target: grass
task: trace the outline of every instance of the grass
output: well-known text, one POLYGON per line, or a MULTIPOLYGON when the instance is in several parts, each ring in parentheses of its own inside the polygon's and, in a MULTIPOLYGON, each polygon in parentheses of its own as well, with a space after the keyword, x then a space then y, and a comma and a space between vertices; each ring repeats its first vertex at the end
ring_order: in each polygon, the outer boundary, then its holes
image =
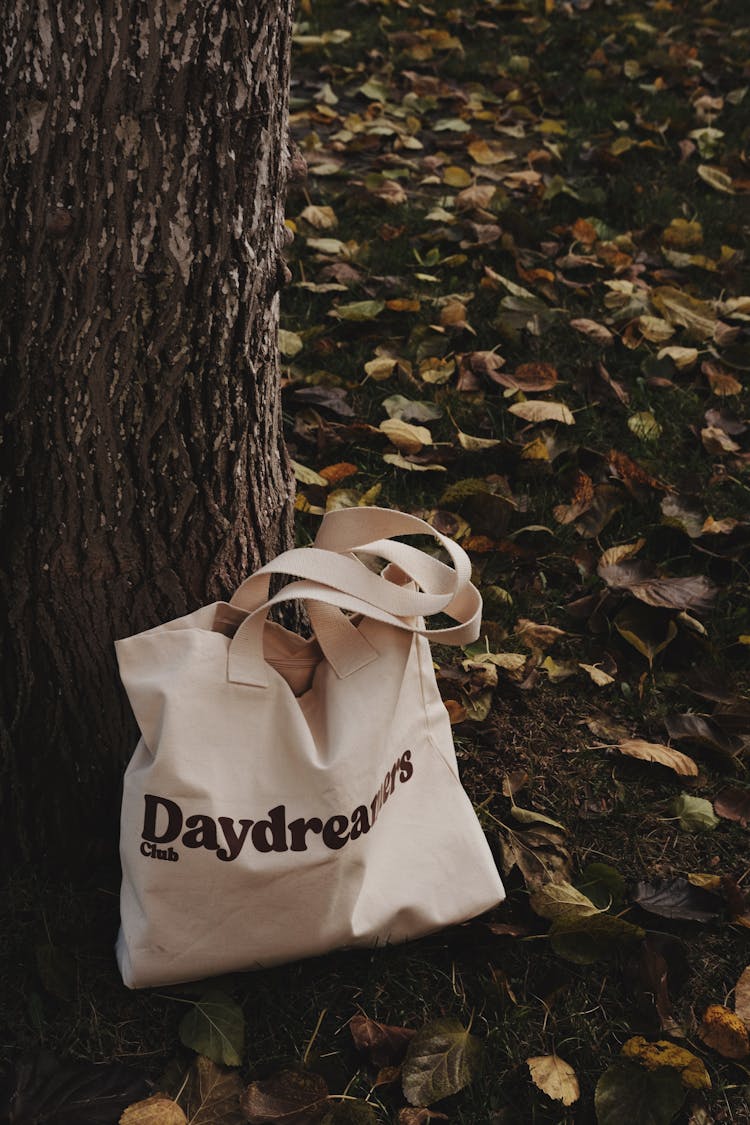
MULTIPOLYGON (((393 393, 439 403, 445 415, 430 427, 447 471, 411 474, 383 463, 384 441, 326 412, 285 399, 285 421, 293 457, 315 469, 350 460, 359 472, 342 486, 381 490, 376 503, 427 513, 440 508, 447 485, 469 478, 505 477, 517 503, 506 535, 471 557, 490 612, 485 632, 493 644, 515 652, 519 617, 565 629, 554 659, 617 662, 615 683, 598 690, 583 676, 552 683, 544 672, 524 683, 501 675, 487 719, 455 728, 462 775, 498 858, 513 814, 502 785, 509 772, 529 775, 517 803, 564 823, 575 879, 591 861, 614 865, 627 882, 626 916, 669 945, 669 991, 684 1044, 704 1058, 714 1085, 704 1098, 715 1122, 750 1122, 750 1067, 704 1048, 696 1032, 706 1005, 726 1002, 750 955, 747 928, 723 918, 707 925, 656 918, 632 903, 632 889, 640 880, 694 873, 720 874, 748 885, 748 830, 725 820, 711 833, 684 833, 669 814, 669 803, 682 789, 710 799, 728 782, 747 788, 745 764, 732 769, 693 746, 702 772, 693 780, 623 757, 586 722, 619 723, 629 734, 662 743, 667 716, 711 708, 686 685, 690 672, 712 669, 740 700, 748 684, 747 534, 696 542, 663 521, 661 489, 622 491, 620 508, 593 539, 557 522, 554 507, 568 501, 579 469, 608 484, 607 456, 615 448, 717 519, 748 517, 747 458, 708 454, 699 437, 707 408, 748 414, 746 334, 736 343, 731 372, 746 385, 744 394, 718 399, 696 368, 681 374, 646 341, 627 348, 605 302, 608 281, 631 277, 651 288, 670 284, 706 300, 748 293, 744 259, 715 270, 673 265, 661 256, 662 231, 677 217, 703 225, 702 254, 716 258, 725 244, 740 251, 747 234, 747 196, 719 194, 696 175, 697 155, 680 158, 701 91, 725 98, 723 150, 710 160, 745 180, 750 95, 733 105, 728 96, 742 88, 748 36, 740 0, 701 5, 562 4, 549 11, 535 0, 514 4, 475 0, 466 5, 347 4, 311 1, 300 12, 312 35, 340 26, 353 32, 347 44, 297 52, 294 93, 296 139, 311 156, 352 115, 378 112, 356 89, 372 74, 391 84, 388 105, 397 107, 409 90, 404 70, 452 85, 454 95, 405 103, 419 117, 421 150, 398 148, 387 134, 371 148, 345 144, 330 152, 345 165, 338 177, 315 176, 288 198, 291 219, 311 202, 334 208, 338 229, 319 233, 301 223, 290 258, 295 281, 316 279, 337 259, 313 253, 306 239, 320 233, 360 243, 351 262, 363 275, 343 293, 291 287, 283 299, 283 327, 300 334, 305 346, 284 368, 292 383, 345 387, 356 420, 377 428, 393 393), (609 612, 599 624, 570 616, 569 602, 604 589, 595 569, 601 550, 643 537, 642 557, 672 576, 703 574, 722 587, 703 637, 685 628, 652 667, 618 635, 609 612), (485 382, 471 392, 418 379, 419 359, 499 348, 509 371, 526 362, 552 362, 561 381, 547 397, 565 402, 576 414, 575 433, 555 434, 569 446, 552 461, 525 461, 520 450, 539 430, 522 431, 500 386, 485 382), (439 180, 446 161, 476 173, 465 147, 475 134, 515 147, 514 171, 539 166, 547 179, 531 188, 511 188, 483 214, 467 214, 455 225, 426 217, 452 190, 439 180), (556 266, 574 247, 570 227, 579 219, 601 223, 604 239, 629 247, 630 265, 556 266), (471 134, 435 128, 466 110, 460 93, 481 84, 502 126, 523 124, 524 138, 494 131, 488 118, 471 118, 471 134), (334 304, 371 298, 419 297, 417 312, 385 311, 373 322, 337 321, 327 315, 334 304), (408 201, 392 208, 352 181, 401 167, 408 201), (459 36, 464 47, 419 60, 409 54, 408 35, 438 27, 459 36), (413 368, 383 383, 363 379, 364 365, 384 343, 413 368), (470 333, 436 332, 442 297, 466 295, 470 333), (575 316, 609 322, 618 339, 607 349, 570 328, 575 316), (305 119, 324 80, 338 95, 338 123, 305 119), (504 287, 487 285, 487 267, 535 295, 533 307, 509 304, 504 287), (657 442, 642 441, 627 424, 636 411, 652 411, 662 429, 657 442), (453 422, 468 433, 499 439, 500 446, 480 455, 460 450, 453 422), (464 220, 500 225, 501 236, 486 245, 468 238, 464 220), (555 273, 553 297, 518 272, 532 264, 555 273), (631 397, 626 408, 609 392, 597 370, 600 360, 631 397), (624 134, 638 143, 619 157, 609 149, 624 134), (637 58, 642 72, 626 79, 621 65, 637 58), (486 592, 491 585, 505 588, 512 605, 486 592), (565 122, 562 134, 539 129, 548 120, 565 122)), ((639 948, 625 948, 587 966, 555 954, 544 922, 529 909, 529 891, 516 869, 506 878, 509 896, 496 920, 524 923, 527 936, 500 936, 478 922, 399 948, 340 954, 225 981, 246 1014, 248 1043, 243 1077, 261 1077, 302 1061, 326 1077, 332 1089, 370 1100, 381 1122, 397 1120, 399 1085, 373 1088, 374 1072, 354 1050, 346 1023, 357 1010, 388 1023, 416 1027, 443 1015, 457 1016, 485 1041, 483 1072, 464 1091, 438 1106, 458 1125, 594 1122, 595 1085, 630 1036, 663 1034, 640 976, 639 948), (581 1100, 567 1110, 531 1085, 525 1059, 555 1052, 572 1064, 581 1080, 581 1100)), ((84 888, 12 876, 4 899, 1 1061, 40 1045, 62 1056, 131 1062, 157 1082, 166 1069, 191 1058, 177 1038, 182 1006, 165 992, 126 993, 111 957, 118 916, 116 872, 102 871, 84 888)), ((320 515, 299 511, 299 541, 314 536, 320 515)), ((326 491, 300 488, 312 509, 325 507, 326 491)), ((441 671, 458 665, 462 654, 435 650, 441 671)), ((709 348, 678 327, 669 343, 709 348)), ((692 1094, 677 1121, 685 1123, 701 1100, 692 1094)))

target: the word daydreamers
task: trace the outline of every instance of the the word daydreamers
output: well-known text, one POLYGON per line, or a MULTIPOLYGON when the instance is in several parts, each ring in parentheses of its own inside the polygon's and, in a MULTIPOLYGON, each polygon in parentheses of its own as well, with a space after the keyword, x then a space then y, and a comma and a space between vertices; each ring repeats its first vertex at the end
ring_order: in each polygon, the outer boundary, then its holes
POLYGON ((319 837, 325 847, 336 850, 370 831, 382 807, 397 788, 397 781, 404 784, 413 776, 412 751, 405 750, 391 767, 370 804, 357 806, 350 815, 334 814, 324 821, 319 817, 300 817, 287 822, 286 805, 280 804, 269 810, 265 818, 258 821, 197 813, 184 817, 183 810, 175 800, 151 794, 144 794, 144 819, 140 851, 143 856, 175 862, 181 858, 175 848, 160 846, 173 844, 179 840, 184 847, 191 849, 203 848, 214 852, 219 860, 230 862, 237 858, 248 841, 258 853, 308 851, 308 839, 319 837))

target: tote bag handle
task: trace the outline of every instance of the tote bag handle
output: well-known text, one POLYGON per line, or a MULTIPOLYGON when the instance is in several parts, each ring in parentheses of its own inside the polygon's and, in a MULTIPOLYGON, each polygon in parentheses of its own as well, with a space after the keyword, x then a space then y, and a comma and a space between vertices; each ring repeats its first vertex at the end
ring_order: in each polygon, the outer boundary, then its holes
MULTIPOLYGON (((405 618, 373 605, 345 591, 337 590, 319 583, 304 580, 290 583, 254 611, 242 622, 229 645, 227 674, 229 681, 260 687, 268 687, 268 669, 263 656, 263 634, 268 612, 273 605, 298 599, 337 607, 390 625, 404 631, 425 636, 431 640, 449 644, 465 644, 476 640, 480 631, 482 602, 478 590, 471 584, 465 592, 460 609, 452 608, 451 615, 459 621, 457 625, 430 631, 419 618, 405 618)), ((340 667, 334 667, 338 675, 345 676, 363 666, 360 650, 352 648, 350 660, 346 649, 340 646, 337 653, 340 667)), ((401 588, 382 579, 383 583, 398 592, 401 588)), ((366 664, 377 656, 367 642, 371 652, 366 664)), ((361 636, 351 623, 347 622, 357 635, 361 636)))

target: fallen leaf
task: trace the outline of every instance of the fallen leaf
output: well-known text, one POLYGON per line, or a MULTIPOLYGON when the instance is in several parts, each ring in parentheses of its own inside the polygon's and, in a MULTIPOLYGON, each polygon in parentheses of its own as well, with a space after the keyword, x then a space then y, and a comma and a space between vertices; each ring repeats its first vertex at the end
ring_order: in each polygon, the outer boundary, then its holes
POLYGON ((664 319, 647 315, 643 315, 638 318, 638 327, 642 335, 651 342, 655 342, 660 343, 671 338, 675 332, 674 326, 664 319))
POLYGON ((651 411, 640 411, 630 416, 627 421, 628 428, 639 438, 644 441, 651 442, 657 441, 662 433, 662 428, 657 420, 651 411))
POLYGON ((320 1125, 379 1125, 379 1120, 371 1104, 361 1100, 355 1100, 348 1096, 345 1101, 341 1101, 329 1108, 321 1120, 320 1125))
POLYGON ((715 815, 710 801, 684 793, 674 799, 670 805, 670 813, 677 818, 684 831, 709 831, 715 829, 720 820, 715 815))
POLYGON ((292 358, 300 352, 304 346, 302 338, 298 333, 293 332, 282 329, 278 330, 278 347, 282 355, 292 358))
POLYGON ((750 824, 750 789, 741 789, 728 787, 722 790, 714 800, 714 812, 723 818, 740 823, 746 829, 750 824))
POLYGON ((721 367, 718 363, 710 361, 704 361, 701 366, 702 373, 706 376, 712 393, 720 397, 737 396, 743 392, 743 385, 732 373, 721 367))
POLYGON ((579 667, 587 673, 592 681, 596 686, 603 687, 615 682, 615 678, 596 665, 592 665, 579 662, 579 667))
POLYGON ((331 310, 329 315, 350 321, 361 322, 374 320, 385 308, 385 302, 381 300, 366 300, 337 305, 331 310))
POLYGON ((568 407, 561 403, 536 401, 528 401, 513 404, 508 407, 509 412, 529 422, 535 423, 547 421, 555 421, 570 425, 575 424, 575 419, 568 407))
POLYGON ((709 610, 718 592, 717 588, 709 579, 702 575, 684 578, 659 578, 650 576, 648 564, 637 560, 628 560, 608 566, 598 565, 597 572, 610 588, 625 590, 640 601, 650 606, 673 610, 709 610))
POLYGON ((399 1125, 426 1125, 427 1122, 434 1119, 438 1119, 448 1121, 448 1116, 442 1113, 433 1111, 426 1107, 403 1107, 399 1112, 398 1121, 399 1125))
POLYGON ((639 882, 632 897, 634 902, 652 914, 672 919, 694 921, 704 923, 716 920, 724 911, 724 904, 721 898, 701 888, 692 885, 688 879, 682 876, 645 882, 639 882))
POLYGON ((119 1125, 187 1125, 188 1120, 183 1111, 177 1103, 163 1094, 157 1094, 129 1106, 119 1118, 119 1125))
POLYGON ((677 635, 678 628, 673 619, 662 611, 650 610, 638 602, 630 602, 624 606, 613 620, 613 624, 620 635, 648 660, 649 666, 653 667, 654 660, 674 639, 677 635))
POLYGON ((735 1013, 743 1022, 750 1032, 750 965, 744 969, 739 978, 735 987, 735 1013))
POLYGON ((319 485, 327 487, 329 482, 319 473, 291 459, 291 464, 294 474, 296 480, 300 483, 308 485, 319 485))
POLYGON ((580 1088, 575 1071, 571 1065, 555 1055, 533 1056, 526 1059, 532 1080, 536 1086, 550 1098, 561 1102, 566 1106, 573 1104, 580 1096, 580 1088))
POLYGON ((699 772, 697 764, 692 758, 672 748, 659 744, 655 744, 637 738, 625 740, 619 743, 618 748, 625 755, 652 762, 656 762, 669 768, 679 775, 686 776, 697 776, 699 772))
POLYGON ((308 1125, 321 1117, 328 1105, 328 1088, 322 1077, 311 1072, 296 1070, 283 1070, 264 1080, 251 1083, 242 1094, 241 1107, 245 1120, 252 1125, 308 1125))
POLYGON ((332 207, 325 205, 318 205, 310 204, 300 213, 299 218, 319 230, 329 230, 333 229, 338 225, 338 221, 332 207))
POLYGON ((513 802, 511 810, 511 816, 520 823, 527 824, 541 824, 548 825, 565 833, 565 827, 557 821, 547 816, 536 811, 523 808, 517 805, 513 802))
POLYGON ((404 453, 419 453, 424 446, 432 444, 432 435, 426 427, 418 426, 398 418, 392 417, 380 423, 380 430, 387 435, 392 444, 404 453))
POLYGON ((698 349, 692 347, 676 346, 668 346, 661 349, 657 352, 657 359, 670 358, 678 370, 687 370, 695 364, 699 354, 698 349))
POLYGON ((320 474, 329 484, 336 484, 345 479, 359 472, 358 466, 349 462, 339 462, 321 469, 320 474))
POLYGON ((468 144, 467 150, 474 163, 485 166, 493 165, 513 159, 514 153, 505 148, 500 143, 481 139, 468 144))
POLYGON ((703 1042, 725 1058, 734 1059, 742 1059, 750 1055, 750 1037, 747 1027, 740 1017, 722 1005, 714 1004, 706 1009, 698 1033, 703 1042))
POLYGON ((701 429, 700 434, 702 443, 707 452, 714 455, 721 455, 725 453, 738 452, 741 448, 739 444, 732 439, 723 429, 715 426, 709 426, 701 429))
POLYGON ((517 389, 527 393, 541 393, 555 387, 558 381, 558 374, 556 368, 548 363, 538 363, 530 362, 518 365, 513 372, 492 371, 489 376, 496 382, 510 389, 517 389))
POLYGON ((697 166, 697 172, 700 178, 716 190, 726 194, 735 194, 735 190, 731 177, 723 170, 717 167, 703 164, 697 166))
POLYGON ((690 334, 699 339, 703 340, 712 336, 717 319, 716 311, 709 303, 693 297, 674 287, 661 287, 652 291, 651 298, 652 303, 670 323, 686 328, 690 334))
POLYGON ((415 1106, 429 1105, 459 1091, 471 1082, 477 1070, 482 1052, 481 1042, 455 1018, 445 1018, 432 1021, 421 1029, 410 1043, 403 1066, 402 1077, 403 1092, 408 1102, 415 1106))
POLYGON ((598 909, 591 900, 570 883, 560 883, 542 886, 530 896, 530 904, 535 913, 552 921, 577 919, 582 917, 587 918, 598 913, 598 909))
POLYGON ((189 999, 190 1009, 180 1022, 178 1032, 181 1042, 198 1054, 220 1064, 231 1066, 241 1066, 244 1043, 245 1022, 242 1008, 218 988, 208 988, 197 1000, 189 999))
POLYGON ((443 413, 442 408, 433 403, 410 400, 401 395, 393 395, 383 401, 383 407, 390 418, 397 418, 413 422, 424 422, 439 419, 443 413))
POLYGON ((610 330, 603 325, 593 320, 585 318, 578 318, 570 321, 570 326, 580 333, 587 336, 603 346, 611 346, 614 342, 614 337, 610 330))
POLYGON ((463 449, 469 452, 480 452, 495 447, 500 444, 499 439, 488 439, 470 435, 458 429, 457 436, 459 443, 463 449))
POLYGON ((565 631, 556 627, 543 624, 536 623, 524 618, 519 618, 516 624, 515 631, 521 643, 535 654, 540 654, 550 647, 561 637, 566 635, 565 631))
POLYGON ((551 945, 557 955, 575 964, 586 965, 612 957, 626 948, 640 943, 646 936, 645 930, 619 917, 602 911, 589 916, 583 914, 577 917, 562 917, 554 920, 549 934, 551 945))
POLYGON ((671 739, 684 740, 693 742, 730 759, 734 758, 744 747, 741 739, 727 733, 715 719, 691 713, 668 715, 664 722, 671 739))
POLYGON ((670 1125, 685 1100, 685 1091, 679 1075, 672 1068, 662 1068, 652 1071, 647 1071, 636 1063, 627 1061, 614 1063, 601 1076, 595 1089, 595 1106, 598 1125, 631 1125, 636 1122, 640 1125, 670 1125))
POLYGON ((384 1024, 369 1018, 362 1013, 357 1013, 349 1022, 349 1029, 356 1048, 364 1053, 378 1067, 386 1067, 400 1062, 405 1054, 410 1042, 417 1033, 414 1029, 384 1024))
POLYGON ((393 454, 387 453, 383 455, 383 461, 396 467, 412 471, 426 472, 429 471, 446 471, 446 466, 435 463, 421 463, 408 460, 400 454, 393 454))
POLYGON ((392 376, 398 364, 398 360, 390 357, 380 356, 365 363, 364 367, 367 377, 377 382, 384 381, 392 376))
POLYGON ((205 1057, 198 1057, 191 1068, 185 1093, 184 1104, 190 1125, 240 1125, 245 1119, 240 1108, 240 1099, 243 1089, 243 1084, 236 1070, 224 1069, 205 1057))
POLYGON ((712 1084, 710 1077, 703 1061, 691 1051, 665 1040, 649 1042, 642 1036, 635 1036, 624 1042, 621 1052, 622 1057, 636 1061, 650 1071, 665 1067, 669 1067, 679 1072, 683 1085, 691 1089, 710 1089, 712 1084))
POLYGON ((554 507, 553 514, 556 520, 563 525, 574 522, 592 506, 594 499, 594 485, 590 476, 579 469, 574 483, 572 497, 569 504, 560 504, 554 507))

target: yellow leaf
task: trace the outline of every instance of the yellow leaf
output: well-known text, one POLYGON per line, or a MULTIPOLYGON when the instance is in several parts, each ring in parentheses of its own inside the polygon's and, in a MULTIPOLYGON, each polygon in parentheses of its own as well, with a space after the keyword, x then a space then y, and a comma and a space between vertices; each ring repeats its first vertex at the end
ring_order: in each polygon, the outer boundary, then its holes
POLYGON ((328 481, 319 473, 293 460, 292 459, 291 464, 296 480, 303 484, 310 485, 321 485, 327 487, 328 481))
POLYGON ((687 755, 675 749, 659 744, 650 743, 641 739, 636 738, 623 740, 619 743, 618 748, 622 754, 632 757, 666 766, 681 776, 697 776, 699 771, 696 762, 687 755))
POLYGON ((469 186, 472 182, 472 177, 467 171, 459 166, 453 165, 448 165, 443 172, 443 182, 449 186, 463 188, 469 186))
POLYGON ((513 159, 515 155, 506 149, 499 143, 480 139, 469 144, 467 150, 473 161, 480 165, 492 165, 513 159))
POLYGON ((614 677, 605 672, 597 666, 584 663, 579 663, 579 667, 587 673, 596 686, 606 686, 614 682, 614 677))
POLYGON ((668 346, 659 350, 657 354, 657 359, 669 358, 679 370, 687 369, 695 363, 699 354, 697 348, 678 346, 668 346))
POLYGON ((531 442, 524 446, 521 453, 521 459, 530 460, 550 460, 549 452, 546 443, 541 437, 537 437, 531 442))
POLYGON ((563 1105, 568 1106, 577 1101, 580 1095, 579 1084, 574 1070, 572 1066, 555 1055, 530 1057, 526 1060, 533 1083, 551 1099, 560 1101, 563 1105))
POLYGON ((641 440, 650 442, 658 440, 662 432, 662 428, 654 416, 650 411, 640 411, 629 417, 627 423, 630 430, 641 440))
POLYGON ((449 380, 455 369, 455 361, 451 358, 430 357, 420 361, 419 366, 419 377, 425 382, 433 384, 441 384, 445 383, 449 380))
POLYGON ((712 336, 717 319, 716 311, 708 302, 697 299, 673 287, 666 286, 655 289, 651 295, 651 302, 669 323, 684 327, 699 339, 705 339, 712 336))
POLYGON ((624 560, 632 558, 642 549, 646 541, 644 538, 640 538, 632 543, 615 546, 604 551, 599 562, 599 567, 605 567, 614 565, 624 560))
POLYGON ((475 208, 486 209, 490 204, 496 192, 495 185, 475 184, 458 193, 456 197, 456 206, 457 210, 470 210, 475 208))
POLYGON ((283 329, 279 329, 278 334, 278 345, 280 353, 285 356, 291 358, 298 354, 303 348, 303 341, 300 335, 294 332, 288 331, 283 329))
POLYGON ((324 205, 315 205, 311 204, 301 212, 299 217, 315 228, 321 230, 329 230, 333 229, 338 225, 338 221, 332 207, 324 205))
POLYGON ((458 440, 463 449, 469 452, 477 452, 491 448, 500 444, 499 439, 490 439, 473 436, 458 430, 457 433, 458 440))
POLYGON ((706 1010, 698 1033, 703 1042, 725 1058, 736 1059, 744 1059, 750 1052, 750 1038, 747 1027, 741 1018, 722 1005, 710 1005, 706 1010))
POLYGON ((398 361, 396 359, 385 357, 377 357, 365 363, 364 367, 367 377, 377 382, 382 381, 389 378, 393 373, 398 361))
POLYGON ((668 321, 652 316, 644 315, 638 318, 638 325, 641 333, 645 338, 651 342, 661 342, 670 338, 674 335, 675 329, 668 321))
POLYGON ((701 223, 697 221, 689 221, 683 218, 674 218, 664 231, 661 238, 662 244, 673 249, 682 250, 701 245, 703 241, 703 231, 701 223))
POLYGON ((511 413, 529 422, 555 421, 570 425, 575 423, 574 416, 567 406, 560 403, 536 401, 528 401, 514 404, 508 408, 511 413))
POLYGON ((386 434, 393 445, 403 452, 412 453, 417 453, 426 445, 432 445, 432 435, 426 427, 415 425, 398 418, 389 418, 380 423, 380 430, 386 434))
POLYGON ((711 1089, 711 1080, 704 1063, 697 1055, 668 1041, 662 1040, 650 1043, 643 1036, 637 1036, 626 1041, 622 1048, 622 1055, 639 1063, 650 1071, 665 1067, 669 1067, 679 1071, 681 1080, 686 1087, 693 1089, 711 1089))
POLYGON ((187 1119, 184 1112, 177 1103, 163 1094, 156 1094, 148 1098, 129 1106, 119 1118, 120 1125, 187 1125, 187 1119))

